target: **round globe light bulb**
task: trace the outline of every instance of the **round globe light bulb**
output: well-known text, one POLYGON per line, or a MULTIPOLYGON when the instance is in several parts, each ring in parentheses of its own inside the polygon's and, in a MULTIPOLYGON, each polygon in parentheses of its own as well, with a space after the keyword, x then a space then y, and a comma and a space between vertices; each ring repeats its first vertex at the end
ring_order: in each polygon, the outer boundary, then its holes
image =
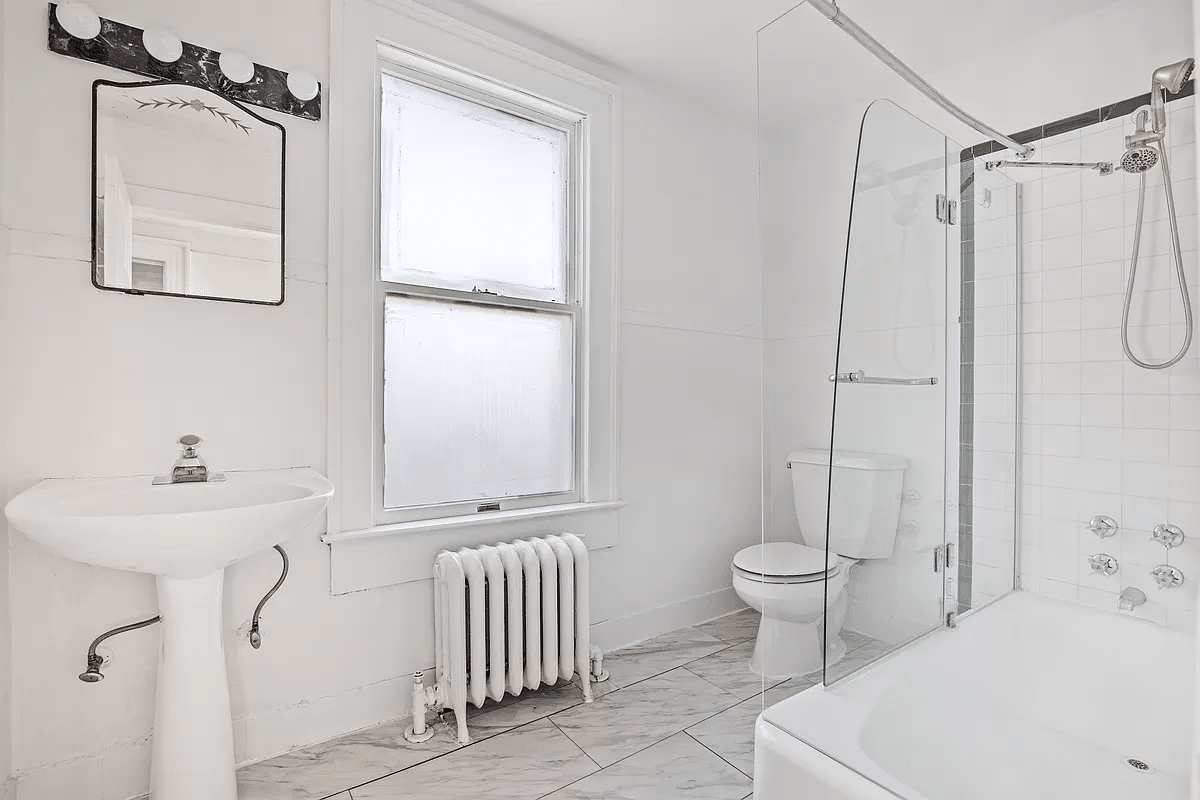
POLYGON ((182 56, 182 43, 179 38, 165 28, 159 27, 149 27, 143 31, 142 39, 143 44, 151 56, 162 63, 174 63, 182 56))
POLYGON ((233 83, 242 84, 246 83, 254 77, 254 63, 243 53, 239 51, 229 51, 221 54, 219 58, 219 66, 223 74, 233 83))
POLYGON ((301 101, 306 102, 313 99, 319 93, 319 84, 315 76, 305 71, 295 71, 289 73, 287 77, 287 86, 292 95, 301 101))
POLYGON ((101 23, 100 19, 94 10, 84 3, 76 2, 62 3, 56 7, 55 16, 58 22, 71 36, 83 40, 90 40, 98 36, 101 30, 101 23))

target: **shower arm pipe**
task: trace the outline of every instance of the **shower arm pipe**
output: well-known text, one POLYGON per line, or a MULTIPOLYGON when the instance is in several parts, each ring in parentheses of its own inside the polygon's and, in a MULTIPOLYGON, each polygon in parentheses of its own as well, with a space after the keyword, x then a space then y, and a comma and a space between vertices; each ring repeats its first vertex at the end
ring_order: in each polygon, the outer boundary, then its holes
POLYGON ((1019 159, 1029 158, 1033 151, 1031 146, 1022 144, 992 128, 969 114, 942 94, 853 21, 843 14, 833 0, 808 0, 808 4, 836 25, 914 87, 960 121, 1014 151, 1019 159))

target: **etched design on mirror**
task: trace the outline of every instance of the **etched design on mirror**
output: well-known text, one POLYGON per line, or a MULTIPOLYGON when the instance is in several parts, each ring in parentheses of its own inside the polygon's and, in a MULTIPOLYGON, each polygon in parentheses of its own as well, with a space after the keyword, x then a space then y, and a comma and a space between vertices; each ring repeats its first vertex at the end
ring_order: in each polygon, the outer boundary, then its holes
POLYGON ((238 103, 198 87, 164 81, 121 83, 100 80, 93 83, 93 155, 92 194, 93 282, 98 288, 138 295, 170 295, 261 304, 279 305, 284 301, 284 224, 285 130, 280 124, 264 119, 238 103))

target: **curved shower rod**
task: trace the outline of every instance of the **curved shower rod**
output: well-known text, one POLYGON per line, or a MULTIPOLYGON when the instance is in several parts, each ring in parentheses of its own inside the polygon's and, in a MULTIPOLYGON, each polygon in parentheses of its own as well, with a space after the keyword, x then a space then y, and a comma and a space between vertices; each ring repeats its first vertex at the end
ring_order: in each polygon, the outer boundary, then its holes
POLYGON ((1019 143, 970 115, 938 91, 854 22, 843 14, 833 0, 808 0, 808 4, 836 25, 914 87, 957 119, 1016 152, 1017 158, 1024 160, 1032 154, 1034 148, 1019 143))

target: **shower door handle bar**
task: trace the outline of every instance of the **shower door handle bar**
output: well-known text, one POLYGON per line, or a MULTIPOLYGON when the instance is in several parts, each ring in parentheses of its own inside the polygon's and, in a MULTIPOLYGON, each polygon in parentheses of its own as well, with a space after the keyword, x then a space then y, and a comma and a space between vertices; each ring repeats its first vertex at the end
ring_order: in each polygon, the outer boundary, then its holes
POLYGON ((872 377, 865 375, 864 371, 860 370, 855 372, 839 373, 830 375, 828 379, 830 382, 845 383, 895 385, 915 386, 932 385, 938 385, 938 377, 912 378, 900 378, 872 377))

